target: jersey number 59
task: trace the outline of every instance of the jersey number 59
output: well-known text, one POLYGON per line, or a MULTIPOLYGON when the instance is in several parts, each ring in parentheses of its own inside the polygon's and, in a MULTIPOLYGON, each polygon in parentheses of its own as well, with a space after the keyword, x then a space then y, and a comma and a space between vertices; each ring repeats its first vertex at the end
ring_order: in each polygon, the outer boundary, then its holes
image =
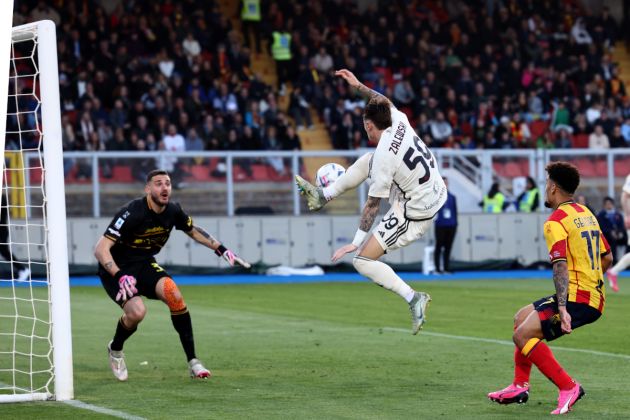
POLYGON ((419 180, 419 184, 426 183, 430 178, 430 171, 429 166, 434 169, 435 165, 435 161, 432 154, 421 141, 418 136, 414 136, 414 140, 415 150, 411 147, 408 149, 403 158, 403 161, 409 169, 413 171, 419 163, 425 168, 425 174, 419 180), (414 157, 416 151, 421 154, 414 157))

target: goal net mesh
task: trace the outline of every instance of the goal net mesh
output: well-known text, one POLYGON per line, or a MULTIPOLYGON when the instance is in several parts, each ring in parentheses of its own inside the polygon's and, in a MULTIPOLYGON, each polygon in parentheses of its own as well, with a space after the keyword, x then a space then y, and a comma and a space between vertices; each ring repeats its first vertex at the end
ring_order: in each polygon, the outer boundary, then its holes
POLYGON ((0 222, 0 349, 0 395, 41 393, 50 396, 53 390, 53 358, 49 264, 48 255, 44 180, 43 151, 42 147, 43 133, 41 114, 40 75, 38 59, 38 41, 37 26, 13 30, 12 38, 4 157, 5 161, 2 186, 2 218, 0 222))

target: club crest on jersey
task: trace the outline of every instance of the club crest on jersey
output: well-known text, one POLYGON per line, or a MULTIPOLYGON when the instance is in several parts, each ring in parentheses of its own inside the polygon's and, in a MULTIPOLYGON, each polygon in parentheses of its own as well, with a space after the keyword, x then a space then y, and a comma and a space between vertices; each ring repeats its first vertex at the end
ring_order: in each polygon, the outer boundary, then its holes
POLYGON ((406 129, 405 123, 401 122, 400 122, 392 139, 389 149, 389 151, 395 154, 397 154, 404 137, 406 129))
POLYGON ((114 225, 116 229, 120 229, 124 223, 126 221, 122 218, 118 218, 114 225))

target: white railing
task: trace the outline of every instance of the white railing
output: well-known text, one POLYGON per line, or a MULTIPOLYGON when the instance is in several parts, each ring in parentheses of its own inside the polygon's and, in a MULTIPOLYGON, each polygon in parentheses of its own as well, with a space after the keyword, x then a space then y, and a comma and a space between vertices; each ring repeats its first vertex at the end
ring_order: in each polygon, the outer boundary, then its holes
MULTIPOLYGON (((605 160, 606 174, 601 181, 605 186, 608 195, 615 197, 616 187, 626 174, 615 176, 615 160, 619 158, 630 158, 630 149, 594 150, 586 149, 536 150, 474 150, 434 149, 433 151, 442 168, 460 171, 464 176, 477 184, 481 191, 487 191, 497 176, 494 170, 494 163, 510 161, 521 162, 520 167, 529 172, 520 175, 531 175, 543 189, 545 181, 545 164, 553 160, 571 160, 589 158, 589 161, 598 161, 601 166, 605 160)), ((357 158, 370 149, 361 150, 299 151, 190 152, 181 152, 177 153, 161 151, 155 152, 64 152, 64 159, 88 162, 91 169, 92 217, 100 217, 101 195, 104 194, 99 177, 100 161, 112 159, 156 159, 156 167, 163 167, 166 162, 173 157, 184 158, 201 158, 205 159, 218 158, 225 159, 226 171, 225 180, 217 181, 225 184, 226 203, 226 213, 229 217, 235 213, 235 186, 234 172, 235 160, 246 158, 259 159, 278 157, 290 160, 289 171, 292 175, 300 173, 300 159, 316 157, 345 158, 357 158)), ((297 188, 292 188, 292 199, 293 215, 301 215, 302 205, 297 188)), ((356 208, 360 209, 366 197, 367 189, 363 184, 359 190, 359 202, 356 208)), ((32 185, 27 178, 26 185, 32 185)), ((35 159, 36 154, 28 155, 35 159)), ((292 182, 293 176, 287 183, 292 182)))

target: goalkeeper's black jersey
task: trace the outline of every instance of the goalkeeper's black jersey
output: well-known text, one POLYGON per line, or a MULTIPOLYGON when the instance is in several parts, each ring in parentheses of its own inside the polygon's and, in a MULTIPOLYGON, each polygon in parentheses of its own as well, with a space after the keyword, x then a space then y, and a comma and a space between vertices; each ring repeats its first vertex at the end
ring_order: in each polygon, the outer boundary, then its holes
POLYGON ((117 265, 149 260, 160 251, 167 241, 173 227, 188 233, 193 227, 192 218, 185 213, 179 204, 170 202, 162 213, 158 214, 149 208, 146 197, 133 200, 121 208, 115 215, 104 233, 106 237, 116 242, 111 249, 111 253, 117 265))

